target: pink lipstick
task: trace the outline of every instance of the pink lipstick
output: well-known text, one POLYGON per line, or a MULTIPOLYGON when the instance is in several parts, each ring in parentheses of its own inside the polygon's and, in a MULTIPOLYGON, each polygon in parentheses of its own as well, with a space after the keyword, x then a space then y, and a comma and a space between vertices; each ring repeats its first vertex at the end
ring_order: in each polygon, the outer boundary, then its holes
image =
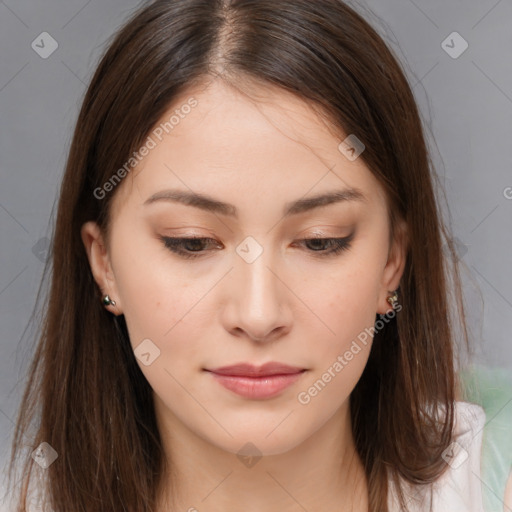
POLYGON ((306 369, 291 366, 280 363, 272 362, 259 367, 246 363, 242 363, 218 368, 206 371, 210 372, 216 381, 232 392, 249 399, 268 399, 276 396, 299 379, 306 369))

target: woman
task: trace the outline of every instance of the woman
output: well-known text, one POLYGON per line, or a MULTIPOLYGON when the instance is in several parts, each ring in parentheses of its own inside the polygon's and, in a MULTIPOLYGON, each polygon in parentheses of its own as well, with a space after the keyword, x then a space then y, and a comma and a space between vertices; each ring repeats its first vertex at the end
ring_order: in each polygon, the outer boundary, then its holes
POLYGON ((441 250, 447 234, 436 203, 423 131, 413 94, 395 57, 374 30, 348 6, 337 0, 233 1, 157 0, 136 13, 117 35, 99 65, 85 97, 75 130, 62 187, 52 253, 53 271, 45 323, 20 411, 12 461, 17 457, 30 422, 39 414, 37 431, 24 472, 18 510, 24 510, 33 475, 53 511, 235 511, 314 511, 483 510, 477 475, 484 414, 479 406, 460 401, 448 294, 453 285, 458 318, 464 319, 456 262, 449 242, 450 265, 441 250), (452 483, 468 486, 473 494, 454 493, 452 483))

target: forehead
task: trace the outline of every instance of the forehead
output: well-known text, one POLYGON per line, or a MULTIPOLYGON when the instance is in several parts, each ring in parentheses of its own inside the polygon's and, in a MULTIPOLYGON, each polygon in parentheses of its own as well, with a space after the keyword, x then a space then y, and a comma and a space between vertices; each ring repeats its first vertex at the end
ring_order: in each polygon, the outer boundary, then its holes
POLYGON ((120 205, 132 201, 141 204, 152 194, 163 188, 179 188, 195 192, 204 192, 225 197, 230 203, 245 198, 275 194, 283 200, 330 188, 357 188, 382 197, 383 191, 360 157, 351 162, 337 147, 347 134, 336 132, 311 104, 276 86, 251 83, 240 91, 219 80, 185 90, 176 98, 149 133, 151 148, 115 192, 114 203, 120 205))

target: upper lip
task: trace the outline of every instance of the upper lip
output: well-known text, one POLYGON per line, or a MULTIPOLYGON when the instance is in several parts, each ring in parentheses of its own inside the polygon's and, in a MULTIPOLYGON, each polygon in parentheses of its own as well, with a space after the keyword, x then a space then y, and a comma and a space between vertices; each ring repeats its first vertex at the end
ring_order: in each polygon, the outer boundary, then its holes
POLYGON ((247 363, 243 363, 206 370, 220 375, 233 376, 243 376, 254 377, 276 375, 284 375, 300 373, 306 369, 291 366, 276 362, 270 362, 261 366, 257 366, 247 363))

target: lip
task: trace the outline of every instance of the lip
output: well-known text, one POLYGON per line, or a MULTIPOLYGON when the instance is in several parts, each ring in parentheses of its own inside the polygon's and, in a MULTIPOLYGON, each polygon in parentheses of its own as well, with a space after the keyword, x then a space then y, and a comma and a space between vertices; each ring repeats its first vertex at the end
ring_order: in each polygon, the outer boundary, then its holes
POLYGON ((229 390, 243 397, 253 399, 268 399, 276 396, 297 381, 306 370, 302 368, 294 367, 280 363, 271 362, 258 367, 247 363, 244 363, 208 370, 216 381, 229 390))
POLYGON ((233 365, 216 368, 209 371, 219 375, 251 377, 257 377, 279 375, 285 375, 296 374, 305 370, 303 368, 295 367, 281 363, 275 362, 270 362, 260 366, 256 366, 249 363, 241 363, 233 365))

